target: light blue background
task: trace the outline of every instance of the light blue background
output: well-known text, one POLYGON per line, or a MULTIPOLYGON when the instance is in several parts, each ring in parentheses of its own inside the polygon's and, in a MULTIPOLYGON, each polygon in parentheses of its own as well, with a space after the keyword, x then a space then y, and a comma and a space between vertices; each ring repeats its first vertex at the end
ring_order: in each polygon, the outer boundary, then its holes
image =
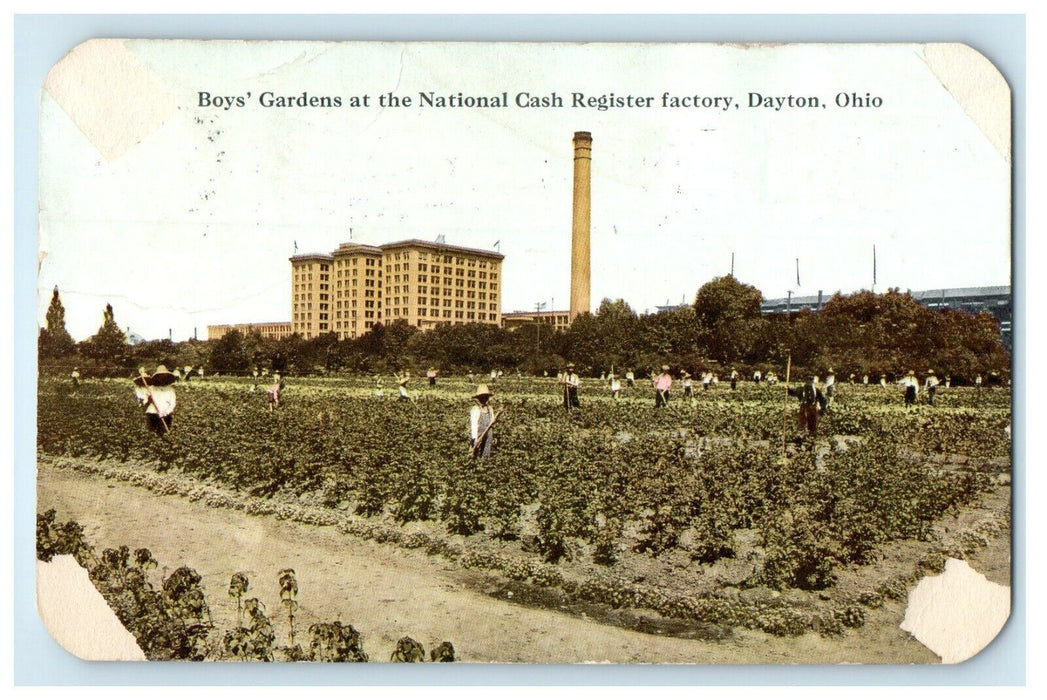
POLYGON ((1007 78, 1013 93, 1014 232, 1013 261, 1025 260, 1026 23, 1024 15, 878 15, 476 16, 246 16, 239 15, 17 16, 14 21, 15 77, 14 393, 17 410, 14 421, 14 558, 14 682, 19 685, 419 685, 629 685, 1020 685, 1025 683, 1026 620, 1025 517, 1025 366, 1026 311, 1024 266, 1012 263, 1015 312, 1013 601, 1010 621, 995 642, 972 660, 956 666, 651 666, 351 665, 268 665, 83 662, 60 648, 40 622, 35 609, 35 398, 38 108, 40 87, 50 67, 81 41, 98 37, 236 39, 548 41, 807 42, 963 42, 985 54, 1007 78))

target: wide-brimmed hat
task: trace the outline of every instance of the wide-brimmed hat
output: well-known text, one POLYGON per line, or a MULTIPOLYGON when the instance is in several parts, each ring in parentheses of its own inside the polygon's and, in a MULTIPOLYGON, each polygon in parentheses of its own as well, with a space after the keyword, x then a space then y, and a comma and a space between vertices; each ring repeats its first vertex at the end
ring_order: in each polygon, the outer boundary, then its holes
POLYGON ((668 371, 670 370, 670 366, 668 365, 662 365, 661 369, 663 370, 661 371, 668 371))
POLYGON ((927 374, 934 375, 935 373, 933 369, 929 369, 928 371, 927 369, 927 374))
POLYGON ((164 386, 172 384, 176 381, 176 376, 168 370, 162 363, 157 369, 149 380, 149 384, 155 386, 164 386))
POLYGON ((575 368, 575 364, 573 363, 569 363, 566 365, 566 369, 573 369, 575 368))
POLYGON ((833 374, 834 372, 833 368, 830 367, 827 372, 829 374, 833 374))
POLYGON ((477 389, 472 398, 479 398, 482 396, 493 396, 493 392, 489 390, 488 386, 484 384, 480 384, 477 389))

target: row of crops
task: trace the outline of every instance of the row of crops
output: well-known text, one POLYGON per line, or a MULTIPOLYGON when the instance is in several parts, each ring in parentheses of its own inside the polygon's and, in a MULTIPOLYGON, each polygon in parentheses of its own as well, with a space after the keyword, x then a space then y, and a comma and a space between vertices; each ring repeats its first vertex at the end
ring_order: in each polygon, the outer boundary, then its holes
POLYGON ((967 504, 991 485, 993 473, 1007 467, 1010 448, 1008 391, 952 389, 940 393, 935 405, 906 411, 893 388, 843 386, 820 427, 820 434, 854 436, 846 445, 824 439, 817 448, 799 442, 793 405, 783 403, 784 388, 743 384, 737 392, 721 387, 656 411, 644 387, 616 402, 594 389, 577 412, 560 409, 553 381, 514 379, 496 385, 496 454, 488 460, 471 461, 466 437, 470 385, 442 380, 438 389, 420 388, 409 402, 375 398, 369 381, 327 380, 285 388, 284 405, 276 412, 245 382, 204 381, 181 386, 174 430, 162 439, 149 432, 128 383, 88 383, 73 392, 65 382, 40 382, 38 448, 45 454, 151 463, 157 470, 174 470, 254 496, 313 495, 323 504, 400 522, 435 521, 454 534, 526 541, 547 562, 583 557, 612 568, 626 551, 654 557, 685 547, 693 559, 705 564, 736 556, 738 531, 755 531, 763 556, 747 584, 816 589, 832 585, 838 567, 867 562, 882 544, 901 538, 925 538, 943 514, 967 504), (789 457, 783 458, 783 431, 789 457))

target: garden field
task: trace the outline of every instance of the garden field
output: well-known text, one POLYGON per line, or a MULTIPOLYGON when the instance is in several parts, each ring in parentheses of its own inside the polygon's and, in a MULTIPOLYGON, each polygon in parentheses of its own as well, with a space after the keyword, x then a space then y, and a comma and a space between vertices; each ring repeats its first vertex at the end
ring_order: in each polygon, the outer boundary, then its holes
POLYGON ((492 385, 496 413, 494 457, 473 462, 467 442, 468 412, 476 385, 463 378, 442 378, 435 390, 418 380, 409 387, 410 401, 397 401, 391 380, 379 398, 372 379, 289 379, 279 409, 270 412, 262 386, 249 379, 208 378, 179 384, 174 430, 162 439, 149 431, 128 381, 91 381, 73 390, 68 382, 40 379, 37 449, 49 475, 54 465, 192 500, 239 517, 264 516, 335 529, 347 537, 424 553, 438 566, 476 573, 493 596, 512 591, 518 604, 559 609, 635 630, 714 641, 748 630, 789 638, 814 632, 831 639, 851 633, 950 556, 969 557, 1009 534, 1010 394, 1006 389, 941 388, 934 406, 902 407, 901 389, 842 384, 815 440, 802 438, 796 425, 796 400, 786 400, 784 387, 742 383, 736 392, 722 384, 687 401, 674 393, 667 409, 657 409, 647 381, 615 401, 599 380, 583 380, 580 410, 564 412, 554 379, 503 378, 492 385))

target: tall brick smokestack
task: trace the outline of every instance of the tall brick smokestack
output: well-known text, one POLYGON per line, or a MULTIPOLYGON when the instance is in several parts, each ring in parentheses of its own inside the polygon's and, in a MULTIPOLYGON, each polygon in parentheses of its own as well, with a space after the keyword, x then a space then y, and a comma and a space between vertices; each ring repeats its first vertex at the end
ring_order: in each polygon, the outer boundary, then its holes
POLYGON ((573 141, 574 145, 574 171, 572 233, 571 283, 569 316, 572 321, 580 314, 591 312, 590 299, 590 195, 592 138, 590 132, 575 132, 573 141))

